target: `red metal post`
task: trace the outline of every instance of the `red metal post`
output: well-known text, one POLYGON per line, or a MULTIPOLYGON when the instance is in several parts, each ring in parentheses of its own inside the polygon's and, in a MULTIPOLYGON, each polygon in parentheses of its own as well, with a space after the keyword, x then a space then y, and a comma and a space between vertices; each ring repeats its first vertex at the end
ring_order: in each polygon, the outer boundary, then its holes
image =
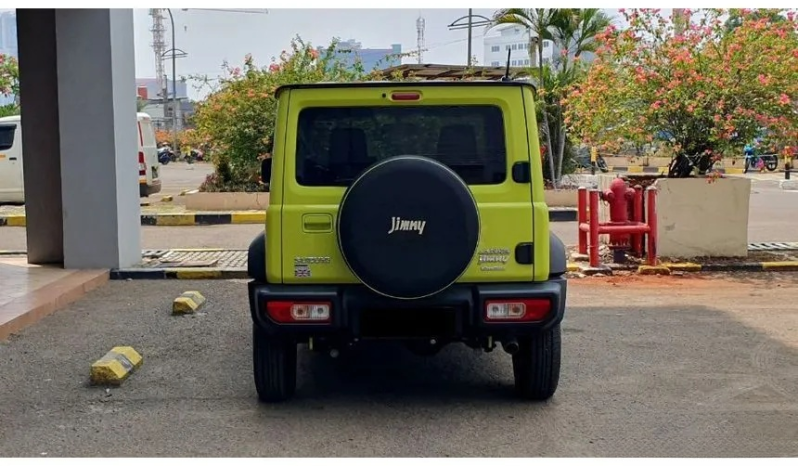
POLYGON ((591 190, 589 201, 590 201, 589 220, 590 231, 589 236, 589 261, 590 267, 597 267, 600 265, 599 260, 599 196, 599 190, 591 190))
MULTIPOLYGON (((632 221, 639 224, 643 222, 643 187, 637 184, 634 188, 633 211, 633 216, 632 221)), ((633 253, 639 257, 642 253, 642 247, 643 233, 637 233, 632 235, 631 240, 633 253)))
POLYGON ((646 201, 647 205, 647 222, 650 228, 647 245, 648 259, 648 264, 652 266, 657 265, 657 226, 656 201, 657 189, 653 186, 647 187, 647 197, 646 201))
MULTIPOLYGON (((588 221, 587 211, 588 203, 587 187, 578 187, 578 226, 588 221)), ((578 228, 578 254, 587 254, 587 233, 578 228)))

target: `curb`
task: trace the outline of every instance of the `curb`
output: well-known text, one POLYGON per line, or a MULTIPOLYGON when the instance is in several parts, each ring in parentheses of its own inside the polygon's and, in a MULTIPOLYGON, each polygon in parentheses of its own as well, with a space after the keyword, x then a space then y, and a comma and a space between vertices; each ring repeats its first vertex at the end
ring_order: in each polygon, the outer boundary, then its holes
POLYGON ((198 268, 139 268, 111 269, 110 274, 110 280, 155 280, 168 279, 191 280, 228 279, 249 279, 246 269, 238 269, 198 268))
MULTIPOLYGON (((204 212, 198 213, 170 213, 142 214, 140 225, 145 226, 197 226, 239 224, 266 224, 266 213, 262 211, 233 211, 235 212, 211 213, 204 212)), ((551 208, 549 212, 549 222, 571 222, 577 220, 577 212, 575 208, 551 208)), ((9 215, 0 217, 0 226, 19 227, 26 227, 26 215, 9 215)))
MULTIPOLYGON (((792 272, 798 271, 798 261, 787 261, 783 262, 752 262, 707 264, 685 263, 671 263, 661 264, 653 268, 647 266, 627 265, 615 265, 607 267, 608 272, 621 271, 634 271, 641 274, 661 274, 675 272, 792 272)), ((190 280, 211 280, 250 279, 245 268, 198 268, 139 268, 111 269, 110 274, 110 280, 156 280, 167 279, 190 280)), ((567 272, 580 272, 584 263, 571 262, 567 263, 567 272)))
MULTIPOLYGON (((656 167, 646 166, 608 166, 609 172, 618 173, 641 174, 641 173, 650 174, 667 174, 669 167, 667 166, 656 167)), ((740 175, 744 174, 744 168, 714 168, 713 172, 730 175, 740 175)))

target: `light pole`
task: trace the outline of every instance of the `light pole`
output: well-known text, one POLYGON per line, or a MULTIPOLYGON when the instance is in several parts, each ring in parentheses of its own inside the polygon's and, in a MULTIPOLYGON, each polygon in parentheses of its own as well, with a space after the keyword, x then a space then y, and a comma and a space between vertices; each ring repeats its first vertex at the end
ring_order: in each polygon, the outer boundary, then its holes
POLYGON ((178 147, 177 134, 179 118, 179 111, 177 102, 176 83, 177 78, 176 75, 175 28, 174 18, 170 8, 166 8, 170 18, 171 27, 172 45, 172 75, 173 79, 172 88, 173 125, 172 124, 173 140, 173 150, 177 151, 178 147))
POLYGON ((468 29, 468 52, 467 67, 470 67, 472 63, 472 28, 479 26, 486 26, 492 24, 492 21, 487 17, 480 15, 473 15, 472 9, 468 9, 468 15, 459 18, 452 23, 448 25, 449 30, 468 29), (466 23, 462 23, 463 20, 466 20, 466 23), (477 22, 473 20, 477 18, 477 22))

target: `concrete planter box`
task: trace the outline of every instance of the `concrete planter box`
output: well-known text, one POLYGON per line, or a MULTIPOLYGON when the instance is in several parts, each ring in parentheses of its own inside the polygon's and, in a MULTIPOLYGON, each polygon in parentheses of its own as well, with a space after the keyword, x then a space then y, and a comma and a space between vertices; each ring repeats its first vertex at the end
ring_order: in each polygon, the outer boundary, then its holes
POLYGON ((575 208, 577 204, 578 191, 574 189, 572 190, 566 190, 563 189, 559 190, 548 190, 544 191, 544 198, 548 207, 564 207, 575 208))
POLYGON ((191 194, 185 196, 185 205, 187 210, 204 211, 232 211, 255 210, 264 210, 268 207, 269 201, 269 193, 226 192, 216 193, 199 192, 191 194))
POLYGON ((705 178, 688 178, 686 179, 660 179, 655 184, 659 190, 657 202, 658 224, 658 254, 663 257, 689 258, 694 257, 748 257, 748 224, 751 181, 745 178, 723 178, 709 184, 705 178))
MULTIPOLYGON (((748 222, 751 181, 746 178, 721 178, 710 184, 705 177, 697 178, 671 179, 663 178, 656 181, 655 185, 658 189, 657 201, 658 223, 658 256, 663 257, 685 258, 702 257, 748 257, 748 222)), ((602 175, 598 177, 598 189, 605 192, 616 176, 602 175)), ((609 211, 606 203, 599 202, 599 218, 601 222, 609 222, 609 211)), ((603 235, 599 238, 602 244, 608 244, 609 236, 603 235)))

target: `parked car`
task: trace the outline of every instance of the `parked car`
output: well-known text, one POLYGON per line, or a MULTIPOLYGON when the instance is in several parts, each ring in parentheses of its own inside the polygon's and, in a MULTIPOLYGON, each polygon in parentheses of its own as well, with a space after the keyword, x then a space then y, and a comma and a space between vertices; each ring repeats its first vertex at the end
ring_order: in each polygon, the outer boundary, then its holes
MULTIPOLYGON (((25 203, 24 191, 22 126, 22 118, 18 115, 0 118, 0 203, 25 203)), ((155 140, 155 135, 150 116, 145 113, 137 113, 138 171, 140 197, 144 197, 161 191, 160 169, 155 140)))
POLYGON ((433 355, 449 343, 460 343, 489 352, 499 344, 511 355, 517 393, 525 399, 545 400, 553 396, 558 386, 561 360, 561 327, 566 301, 566 253, 562 242, 550 232, 540 157, 530 142, 539 140, 534 119, 535 89, 528 83, 513 81, 428 82, 288 85, 276 91, 280 108, 272 157, 263 159, 261 176, 274 193, 267 209, 266 230, 250 244, 248 260, 250 310, 253 321, 254 383, 261 401, 270 402, 290 399, 297 386, 297 345, 336 356, 365 340, 403 342, 409 350, 421 355, 433 355))

